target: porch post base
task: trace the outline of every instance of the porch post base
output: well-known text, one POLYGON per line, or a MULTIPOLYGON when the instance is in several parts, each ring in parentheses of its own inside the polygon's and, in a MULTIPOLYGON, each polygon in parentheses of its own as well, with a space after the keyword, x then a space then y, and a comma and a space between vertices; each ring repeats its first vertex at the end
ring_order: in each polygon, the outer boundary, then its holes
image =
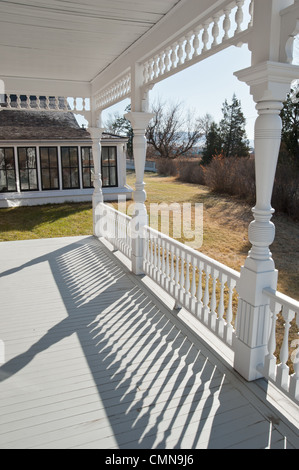
POLYGON ((267 349, 266 345, 259 346, 254 348, 249 347, 249 346, 241 341, 238 337, 234 337, 233 341, 233 345, 235 354, 234 365, 234 369, 244 378, 248 381, 254 381, 264 376, 259 370, 259 365, 263 364, 265 356, 267 353, 267 349))

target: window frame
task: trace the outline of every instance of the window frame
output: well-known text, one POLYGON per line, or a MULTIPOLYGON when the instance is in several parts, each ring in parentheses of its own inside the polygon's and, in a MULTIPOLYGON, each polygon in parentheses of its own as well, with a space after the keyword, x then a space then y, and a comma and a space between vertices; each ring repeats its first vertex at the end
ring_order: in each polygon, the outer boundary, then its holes
POLYGON ((58 151, 58 147, 56 146, 40 146, 39 149, 40 170, 41 182, 41 190, 44 191, 51 191, 58 190, 60 189, 59 176, 59 172, 58 151), (49 170, 50 187, 51 185, 51 170, 56 170, 57 174, 57 187, 44 188, 43 175, 43 170, 49 170), (52 168, 50 164, 50 154, 49 150, 51 149, 55 149, 56 151, 56 158, 57 166, 52 168), (42 163, 42 150, 45 150, 45 148, 48 152, 48 166, 47 168, 43 168, 42 163))
POLYGON ((17 177, 16 170, 15 155, 15 151, 14 147, 0 147, 0 150, 3 150, 4 152, 4 169, 1 169, 0 167, 0 172, 4 171, 6 182, 6 187, 8 188, 8 176, 7 172, 9 171, 13 171, 14 175, 15 187, 15 189, 9 189, 4 190, 0 189, 0 193, 15 192, 17 192, 17 177), (13 156, 13 169, 7 169, 6 154, 6 150, 12 150, 13 156))
POLYGON ((37 160, 37 151, 36 147, 32 146, 27 147, 25 146, 20 146, 22 147, 17 147, 18 168, 19 180, 20 188, 20 192, 24 192, 39 191, 38 171, 37 160), (19 151, 23 149, 26 150, 26 161, 28 166, 28 151, 29 149, 33 149, 35 154, 35 167, 26 168, 25 170, 20 168, 20 153, 19 151), (36 186, 38 186, 34 189, 30 188, 30 185, 29 170, 35 170, 36 176, 36 186), (28 180, 28 184, 29 188, 28 189, 24 189, 22 188, 22 184, 21 171, 24 171, 27 170, 28 180))

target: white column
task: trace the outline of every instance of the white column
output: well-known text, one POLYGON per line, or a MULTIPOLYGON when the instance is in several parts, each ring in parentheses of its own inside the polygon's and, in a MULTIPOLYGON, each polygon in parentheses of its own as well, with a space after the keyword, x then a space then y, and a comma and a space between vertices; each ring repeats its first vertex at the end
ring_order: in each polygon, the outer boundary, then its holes
POLYGON ((234 367, 240 374, 248 380, 254 380, 262 376, 260 371, 264 363, 269 335, 269 316, 268 299, 263 293, 264 287, 269 287, 275 290, 277 285, 277 273, 269 247, 273 243, 275 235, 275 228, 271 220, 274 210, 271 206, 271 200, 275 174, 281 139, 281 122, 280 113, 292 80, 298 75, 298 67, 285 64, 270 62, 265 63, 240 71, 235 74, 240 80, 246 82, 249 86, 259 114, 255 126, 255 160, 256 182, 256 204, 253 210, 254 219, 249 226, 249 237, 252 247, 242 268, 240 280, 237 285, 239 298, 236 335, 234 339, 235 360, 234 367))
POLYGON ((104 128, 94 127, 89 127, 88 130, 92 140, 92 151, 94 167, 94 190, 92 198, 93 216, 93 233, 95 236, 99 236, 96 226, 99 218, 99 213, 97 209, 98 204, 103 202, 102 184, 101 165, 101 139, 104 128))
POLYGON ((145 135, 147 125, 154 116, 154 114, 146 112, 130 112, 124 116, 131 122, 134 136, 133 139, 133 154, 134 158, 136 179, 135 186, 135 190, 133 194, 134 206, 134 211, 132 219, 131 235, 132 237, 132 271, 136 274, 143 274, 142 262, 143 258, 142 229, 148 222, 147 210, 145 205, 146 197, 144 178, 144 173, 146 154, 147 143, 145 135))

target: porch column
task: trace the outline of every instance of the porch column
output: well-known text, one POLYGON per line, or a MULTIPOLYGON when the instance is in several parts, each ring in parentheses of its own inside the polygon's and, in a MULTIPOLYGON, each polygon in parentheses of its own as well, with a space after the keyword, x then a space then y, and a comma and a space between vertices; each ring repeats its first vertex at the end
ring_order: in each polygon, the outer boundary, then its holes
POLYGON ((148 224, 148 217, 145 204, 146 196, 144 178, 144 173, 147 143, 145 135, 146 129, 150 121, 154 116, 154 114, 146 112, 130 112, 125 115, 125 118, 131 122, 134 136, 133 139, 133 154, 135 166, 136 181, 135 184, 135 190, 133 194, 134 206, 134 210, 132 220, 131 232, 132 240, 132 272, 138 275, 143 273, 143 235, 142 228, 148 224))
POLYGON ((103 202, 102 184, 101 165, 101 139, 104 128, 96 127, 89 127, 88 130, 92 140, 92 150, 94 169, 94 180, 93 182, 94 186, 94 190, 92 198, 93 218, 93 233, 95 236, 99 236, 99 234, 96 226, 100 216, 99 211, 97 208, 98 204, 103 202))
POLYGON ((282 126, 280 112, 292 81, 298 74, 298 67, 286 64, 270 62, 266 62, 235 73, 237 77, 248 84, 259 114, 255 126, 255 161, 256 183, 256 204, 253 210, 254 219, 249 226, 249 237, 252 247, 242 268, 240 280, 237 286, 239 298, 236 334, 234 341, 235 358, 234 367, 243 377, 250 381, 262 376, 262 369, 267 351, 267 346, 269 335, 269 316, 268 299, 263 293, 264 288, 269 287, 276 290, 277 282, 277 271, 269 248, 275 237, 275 227, 271 220, 274 210, 271 206, 271 199, 281 139, 281 130, 282 126))

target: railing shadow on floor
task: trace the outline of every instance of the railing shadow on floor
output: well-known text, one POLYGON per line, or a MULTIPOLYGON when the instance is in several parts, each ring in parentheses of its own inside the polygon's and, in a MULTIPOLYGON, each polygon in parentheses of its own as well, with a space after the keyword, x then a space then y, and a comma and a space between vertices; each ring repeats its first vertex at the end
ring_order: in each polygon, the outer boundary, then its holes
MULTIPOLYGON (((6 276, 26 267, 48 262, 66 309, 68 317, 58 323, 24 353, 13 358, 0 368, 0 381, 9 380, 10 376, 16 374, 38 355, 70 335, 76 334, 79 340, 98 392, 98 413, 91 419, 81 418, 84 426, 72 428, 69 438, 77 438, 87 446, 103 448, 180 448, 191 449, 197 447, 217 448, 230 447, 240 441, 240 446, 245 445, 250 425, 252 439, 256 441, 257 435, 261 449, 269 446, 271 423, 266 420, 260 422, 254 409, 226 378, 225 374, 208 358, 206 349, 200 350, 181 331, 169 315, 162 312, 140 287, 132 282, 132 277, 102 246, 99 241, 92 237, 82 242, 71 244, 2 274, 6 276), (99 419, 102 423, 98 431, 99 419)), ((53 443, 61 444, 59 430, 52 432, 53 443)), ((271 435, 276 444, 282 437, 272 431, 271 435)))

